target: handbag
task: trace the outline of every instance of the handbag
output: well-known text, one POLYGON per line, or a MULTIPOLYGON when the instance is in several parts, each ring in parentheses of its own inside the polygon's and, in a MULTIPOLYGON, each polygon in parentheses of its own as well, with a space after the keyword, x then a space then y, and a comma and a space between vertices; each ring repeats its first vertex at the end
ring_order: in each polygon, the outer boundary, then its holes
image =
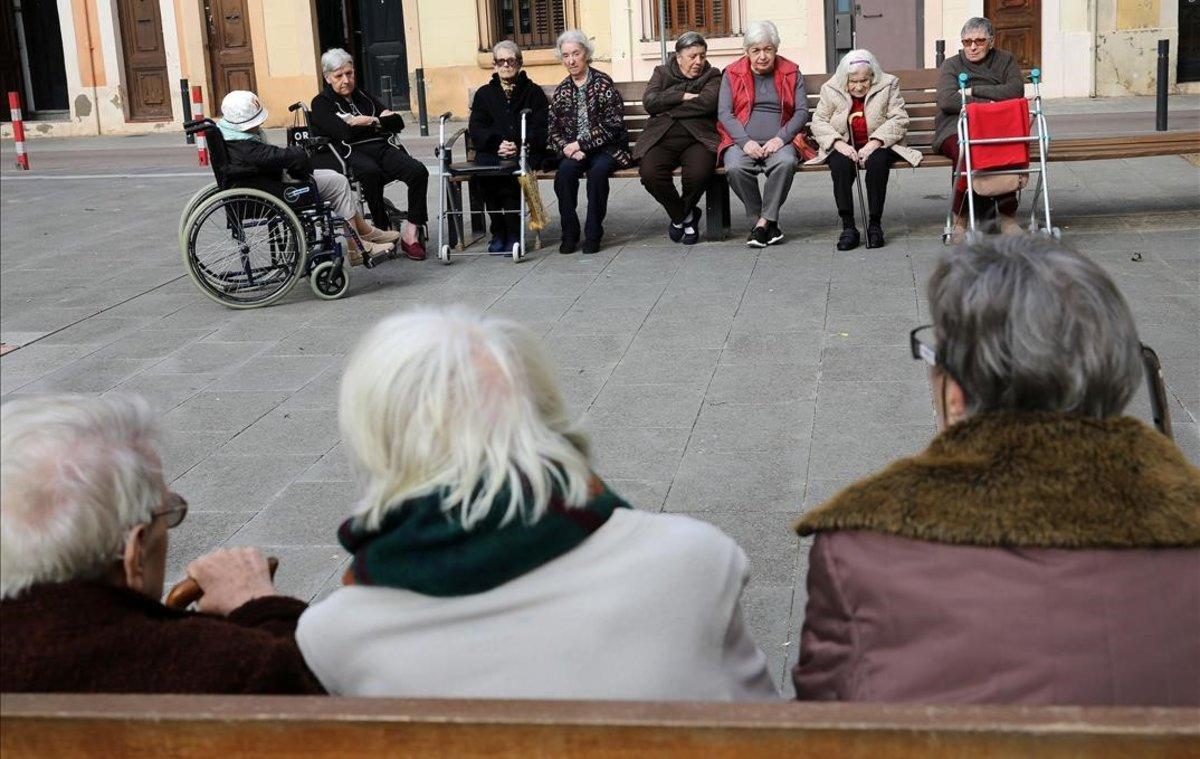
POLYGON ((1000 175, 985 175, 973 177, 972 182, 973 189, 977 195, 993 197, 1018 192, 1028 185, 1029 174, 1002 174, 1000 175))
POLYGON ((793 140, 792 143, 795 148, 799 158, 800 162, 810 161, 817 156, 820 150, 818 144, 812 135, 808 124, 805 124, 793 140))

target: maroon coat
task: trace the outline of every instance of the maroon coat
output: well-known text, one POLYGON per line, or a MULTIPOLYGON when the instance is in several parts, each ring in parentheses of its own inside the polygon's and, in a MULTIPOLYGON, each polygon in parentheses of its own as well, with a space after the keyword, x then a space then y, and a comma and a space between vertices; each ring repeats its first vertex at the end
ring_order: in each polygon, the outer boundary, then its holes
POLYGON ((173 610, 133 591, 98 583, 83 582, 36 586, 15 599, 0 602, 0 627, 3 631, 3 644, 0 648, 0 692, 211 693, 248 694, 317 694, 325 693, 304 662, 294 640, 295 625, 307 605, 296 599, 277 596, 255 599, 234 610, 228 618, 173 610))
POLYGON ((924 451, 852 486, 797 523, 800 534, 818 533, 811 552, 808 578, 809 598, 794 681, 799 699, 894 702, 1200 706, 1200 474, 1166 438, 1132 418, 1097 420, 1048 414, 984 414, 949 428, 924 451))

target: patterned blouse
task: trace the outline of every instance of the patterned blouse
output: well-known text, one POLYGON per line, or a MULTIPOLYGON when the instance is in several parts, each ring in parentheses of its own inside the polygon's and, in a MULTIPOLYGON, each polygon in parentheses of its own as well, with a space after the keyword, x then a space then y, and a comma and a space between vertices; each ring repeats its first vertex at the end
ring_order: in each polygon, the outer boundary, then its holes
POLYGON ((621 96, 610 76, 598 70, 589 68, 588 79, 583 87, 578 87, 568 75, 555 89, 550 108, 548 148, 562 158, 562 148, 578 139, 582 152, 591 153, 600 150, 611 154, 622 168, 632 165, 633 159, 629 149, 629 137, 624 121, 624 111, 621 96))

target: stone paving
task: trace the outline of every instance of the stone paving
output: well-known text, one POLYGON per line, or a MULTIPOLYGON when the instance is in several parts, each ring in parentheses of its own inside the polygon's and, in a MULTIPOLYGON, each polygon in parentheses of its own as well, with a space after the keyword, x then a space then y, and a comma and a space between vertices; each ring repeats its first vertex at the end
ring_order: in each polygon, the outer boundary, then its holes
MULTIPOLYGON (((733 240, 684 248, 665 241, 663 216, 635 180, 614 183, 605 250, 594 256, 559 256, 555 227, 545 233, 546 248, 521 265, 502 258, 457 256, 453 263, 397 261, 353 273, 350 297, 336 302, 318 302, 303 284, 279 306, 247 312, 230 311, 203 298, 184 274, 174 236, 180 206, 203 179, 185 176, 104 180, 4 178, 0 239, 0 341, 24 346, 0 358, 0 394, 134 392, 146 396, 163 415, 164 460, 172 486, 192 502, 188 520, 172 534, 169 574, 176 579, 189 558, 219 545, 251 544, 281 558, 280 587, 303 598, 317 598, 335 586, 346 559, 333 536, 356 494, 336 428, 336 389, 344 356, 364 327, 388 312, 418 303, 460 303, 519 319, 544 337, 572 409, 582 415, 594 443, 597 471, 639 508, 687 513, 715 524, 737 539, 750 555, 753 576, 744 601, 752 628, 784 690, 803 612, 806 547, 788 528, 797 515, 855 479, 924 446, 935 430, 924 370, 907 355, 907 331, 927 320, 923 286, 942 248, 938 237, 947 200, 941 171, 896 171, 890 190, 886 249, 837 253, 829 178, 810 174, 798 178, 781 221, 788 243, 758 252, 743 246, 740 206, 733 240)), ((1052 166, 1054 206, 1065 240, 1093 256, 1115 277, 1137 315, 1141 335, 1163 358, 1178 442, 1192 461, 1200 461, 1200 203, 1197 167, 1178 157, 1052 166)), ((1143 389, 1129 411, 1146 419, 1149 405, 1143 389)), ((554 216, 551 187, 541 186, 554 216)))

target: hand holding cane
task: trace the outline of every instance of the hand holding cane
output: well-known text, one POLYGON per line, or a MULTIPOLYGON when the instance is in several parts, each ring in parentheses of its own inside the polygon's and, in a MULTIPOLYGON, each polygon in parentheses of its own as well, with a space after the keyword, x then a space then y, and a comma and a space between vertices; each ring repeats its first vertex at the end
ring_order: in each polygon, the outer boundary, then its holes
MULTIPOLYGON (((861 172, 861 168, 858 161, 853 161, 856 177, 857 192, 859 208, 864 225, 868 224, 868 220, 861 172)), ((855 112, 850 115, 848 122, 850 145, 857 151, 861 149, 856 143, 854 136, 854 132, 853 123, 856 118, 864 118, 863 112, 855 112)))

